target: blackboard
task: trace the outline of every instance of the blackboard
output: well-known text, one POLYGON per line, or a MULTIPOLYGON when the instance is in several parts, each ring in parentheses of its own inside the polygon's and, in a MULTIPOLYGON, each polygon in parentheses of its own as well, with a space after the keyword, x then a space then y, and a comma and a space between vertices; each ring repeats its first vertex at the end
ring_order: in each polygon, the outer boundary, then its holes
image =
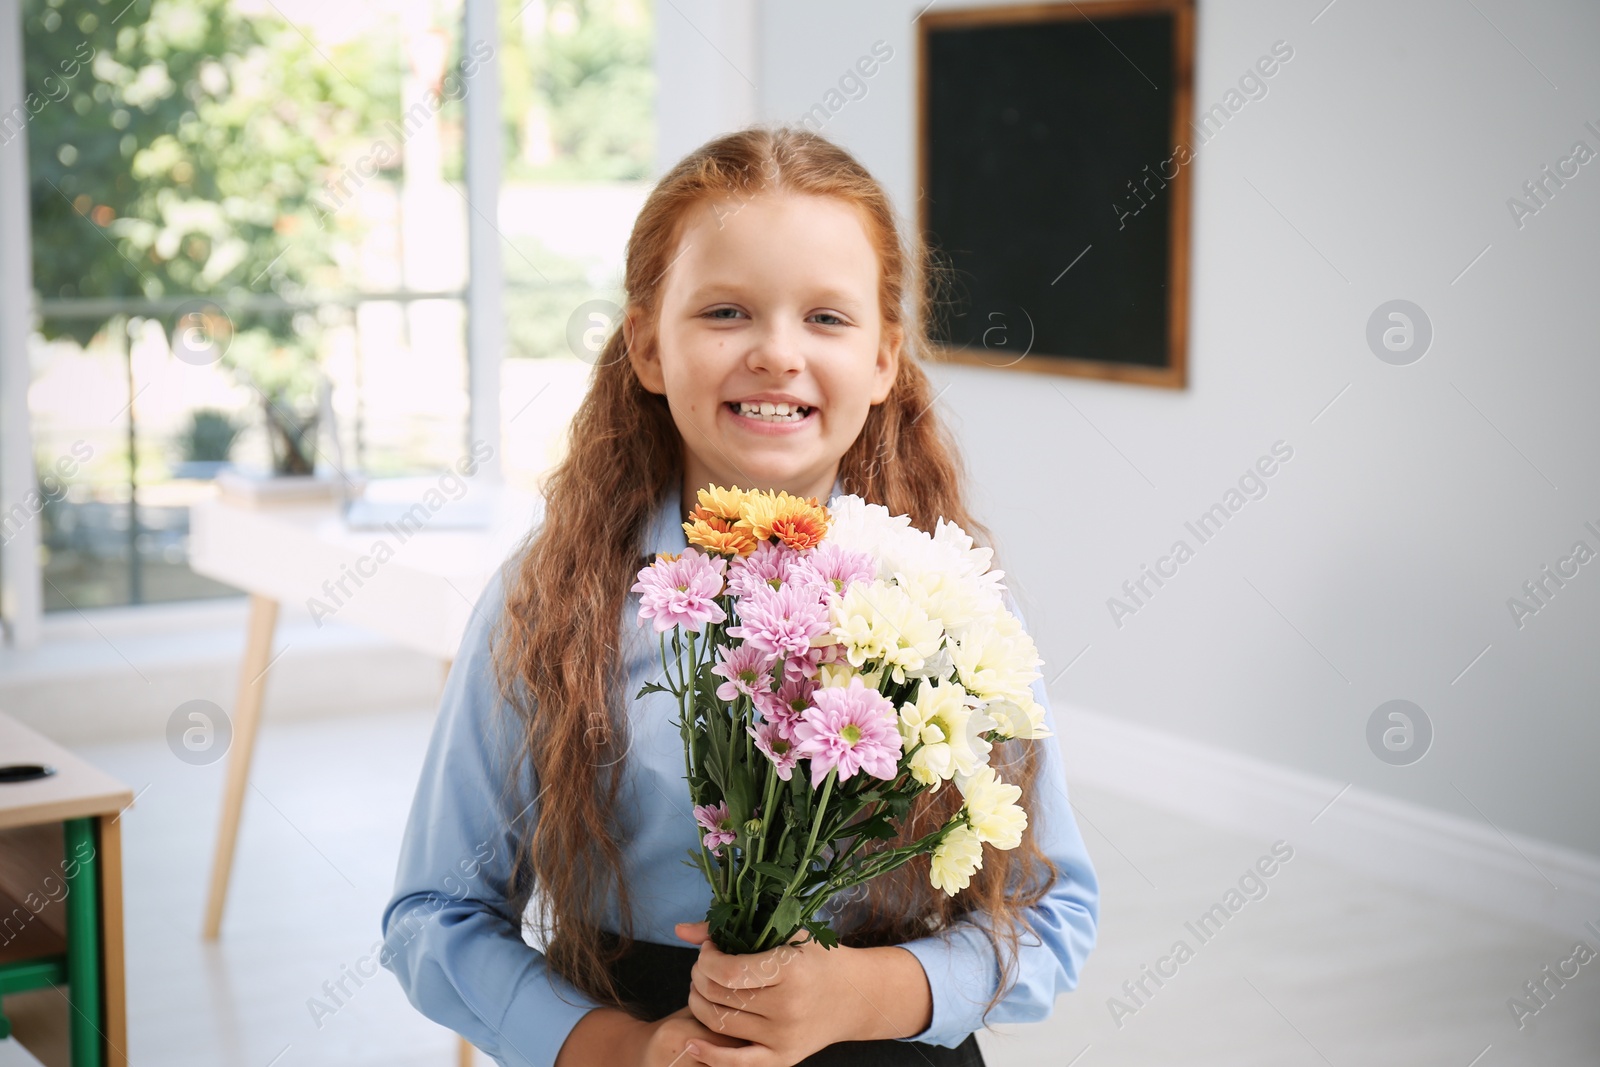
POLYGON ((1185 386, 1189 193, 1188 138, 1194 34, 1192 0, 1104 0, 1097 2, 995 7, 928 13, 919 22, 919 226, 955 285, 931 291, 943 301, 933 337, 944 357, 995 367, 1091 376, 1180 388, 1185 386))

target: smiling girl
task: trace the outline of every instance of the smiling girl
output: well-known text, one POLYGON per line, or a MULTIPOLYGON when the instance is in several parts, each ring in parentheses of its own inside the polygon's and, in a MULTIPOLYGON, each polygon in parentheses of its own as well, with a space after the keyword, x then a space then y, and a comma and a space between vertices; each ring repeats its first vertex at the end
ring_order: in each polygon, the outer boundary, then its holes
MULTIPOLYGON (((901 236, 885 191, 846 151, 803 129, 756 126, 708 142, 663 176, 643 206, 627 246, 624 319, 600 352, 587 394, 571 424, 566 455, 546 482, 544 516, 481 596, 448 680, 403 842, 395 891, 383 914, 384 960, 420 1011, 462 1034, 502 1064, 589 1067, 983 1064, 974 1031, 991 1023, 1042 1020, 1077 979, 1097 934, 1098 881, 1072 816, 1056 740, 998 743, 990 760, 1004 779, 1021 786, 1030 820, 1019 848, 987 851, 969 886, 952 897, 930 886, 926 854, 826 909, 841 947, 787 946, 751 956, 725 956, 706 937, 710 886, 685 856, 699 848, 671 694, 632 695, 660 672, 659 650, 637 623, 636 572, 659 553, 685 549, 683 522, 709 483, 827 499, 852 492, 931 531, 942 516, 987 545, 989 532, 965 510, 959 453, 931 406, 922 257, 901 236)), ((898 845, 943 824, 962 803, 953 787, 919 796, 898 845)), ((1042 681, 1033 682, 1047 729, 1055 729, 1042 681)))

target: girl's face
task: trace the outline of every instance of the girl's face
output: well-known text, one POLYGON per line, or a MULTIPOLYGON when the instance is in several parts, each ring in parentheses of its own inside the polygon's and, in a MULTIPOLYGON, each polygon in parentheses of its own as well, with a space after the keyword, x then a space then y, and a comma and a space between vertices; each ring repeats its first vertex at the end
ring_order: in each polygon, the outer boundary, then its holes
POLYGON ((664 394, 685 446, 685 512, 696 502, 696 491, 710 483, 828 499, 841 458, 858 437, 871 407, 887 398, 897 373, 902 334, 883 323, 878 302, 879 262, 856 209, 834 198, 785 193, 708 202, 689 211, 659 293, 655 343, 631 344, 640 334, 639 310, 630 309, 625 320, 630 356, 640 381, 648 391, 664 394), (806 408, 799 417, 764 417, 740 402, 783 401, 806 408))

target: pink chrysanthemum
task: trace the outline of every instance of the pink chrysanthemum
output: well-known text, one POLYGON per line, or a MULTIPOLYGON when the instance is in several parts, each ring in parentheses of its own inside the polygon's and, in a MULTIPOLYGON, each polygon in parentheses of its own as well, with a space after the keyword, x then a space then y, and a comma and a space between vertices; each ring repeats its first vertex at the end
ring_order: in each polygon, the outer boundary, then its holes
POLYGON ((725 844, 732 844, 736 839, 736 835, 731 828, 731 821, 726 800, 713 805, 697 805, 693 807, 693 813, 697 822, 706 832, 703 838, 704 845, 715 855, 721 857, 720 847, 725 844))
POLYGON ((840 596, 850 584, 857 581, 870 582, 877 577, 877 565, 868 553, 845 548, 839 544, 826 541, 812 551, 801 555, 792 566, 791 581, 819 584, 828 590, 831 599, 840 596))
POLYGON ((809 652, 812 638, 828 633, 832 627, 829 610, 816 586, 799 586, 789 583, 778 589, 759 585, 738 604, 739 625, 727 628, 728 635, 739 638, 774 656, 800 656, 809 652))
POLYGON ((783 660, 781 673, 779 677, 786 681, 803 679, 815 680, 820 676, 820 665, 842 662, 848 658, 846 646, 835 641, 825 645, 811 647, 801 654, 788 657, 783 660))
POLYGON ((785 781, 789 781, 799 758, 794 743, 786 731, 784 722, 770 720, 747 728, 759 750, 771 760, 779 777, 785 781))
POLYGON ((849 687, 821 687, 812 694, 813 706, 805 712, 795 731, 797 752, 810 760, 812 788, 819 786, 830 769, 837 768, 839 780, 847 779, 860 769, 876 778, 891 780, 897 775, 901 746, 898 719, 892 702, 874 689, 866 688, 858 675, 852 678, 849 687))
POLYGON ((819 685, 815 680, 804 678, 796 678, 783 681, 776 690, 757 698, 756 705, 764 719, 779 724, 785 737, 793 738, 793 726, 799 722, 804 711, 811 706, 811 695, 819 685))
POLYGON ((756 700, 772 691, 773 679, 771 670, 773 657, 748 642, 735 647, 721 646, 717 649, 720 661, 710 672, 726 679, 716 690, 717 697, 725 701, 735 701, 742 692, 756 700))
POLYGON ((654 629, 658 634, 676 625, 696 633, 706 622, 724 622, 727 616, 715 600, 723 592, 726 561, 721 557, 712 557, 690 546, 676 558, 660 558, 639 572, 637 582, 630 590, 642 594, 638 618, 641 626, 646 619, 654 619, 654 629))
POLYGON ((790 581, 795 567, 803 557, 802 553, 781 543, 763 541, 747 556, 736 558, 731 562, 728 573, 728 588, 733 595, 741 599, 749 596, 759 588, 776 589, 790 581))

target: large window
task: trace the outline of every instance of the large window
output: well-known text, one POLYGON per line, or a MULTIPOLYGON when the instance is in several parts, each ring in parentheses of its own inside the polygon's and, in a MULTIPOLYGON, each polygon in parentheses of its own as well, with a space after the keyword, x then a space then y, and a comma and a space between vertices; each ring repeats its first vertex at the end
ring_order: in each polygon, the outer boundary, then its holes
POLYGON ((45 611, 234 594, 186 567, 187 504, 213 491, 217 471, 395 475, 444 468, 463 452, 473 427, 472 360, 499 359, 502 471, 511 482, 533 488, 552 462, 589 366, 568 338, 571 316, 598 301, 620 301, 621 248, 648 183, 653 150, 651 33, 647 0, 501 2, 497 32, 468 40, 462 0, 394 0, 381 4, 331 4, 309 0, 21 0, 33 289, 27 401, 37 492, 38 573, 45 611), (469 354, 469 227, 485 219, 501 264, 504 351, 469 354), (464 114, 486 64, 494 64, 500 96, 500 170, 488 211, 470 197, 464 114))
POLYGON ((630 227, 649 188, 655 150, 653 40, 649 0, 515 1, 502 5, 505 151, 499 218, 507 332, 501 380, 507 479, 529 489, 559 456, 567 417, 584 389, 594 354, 589 347, 614 317, 612 309, 621 302, 622 254, 630 227))

